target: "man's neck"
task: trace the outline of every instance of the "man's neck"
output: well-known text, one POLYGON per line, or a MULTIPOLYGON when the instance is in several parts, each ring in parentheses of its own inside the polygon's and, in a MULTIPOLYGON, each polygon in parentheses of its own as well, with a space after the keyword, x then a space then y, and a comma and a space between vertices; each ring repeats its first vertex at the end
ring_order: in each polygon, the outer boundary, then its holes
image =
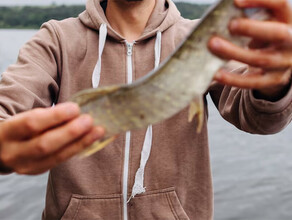
POLYGON ((138 39, 143 33, 150 16, 155 6, 155 0, 138 0, 134 1, 124 0, 108 0, 106 11, 106 16, 112 28, 125 38, 128 42, 132 42, 138 39))

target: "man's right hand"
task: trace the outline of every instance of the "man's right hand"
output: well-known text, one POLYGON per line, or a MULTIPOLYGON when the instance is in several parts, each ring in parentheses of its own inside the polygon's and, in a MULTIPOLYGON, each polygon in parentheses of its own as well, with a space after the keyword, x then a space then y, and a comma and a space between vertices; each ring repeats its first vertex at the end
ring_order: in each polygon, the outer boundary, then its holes
POLYGON ((80 115, 79 107, 73 103, 63 103, 51 108, 43 109, 40 108, 19 114, 5 121, 0 123, 0 162, 6 167, 19 174, 27 174, 31 175, 40 174, 45 172, 75 155, 97 140, 101 139, 104 134, 104 129, 100 127, 94 127, 92 118, 88 115, 80 115))

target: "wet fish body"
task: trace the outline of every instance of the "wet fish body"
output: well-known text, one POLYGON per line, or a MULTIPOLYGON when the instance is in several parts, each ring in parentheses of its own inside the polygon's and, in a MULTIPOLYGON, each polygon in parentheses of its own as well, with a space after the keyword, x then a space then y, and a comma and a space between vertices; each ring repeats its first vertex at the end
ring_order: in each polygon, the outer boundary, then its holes
POLYGON ((80 92, 73 96, 71 100, 79 104, 82 113, 89 113, 94 119, 94 123, 104 127, 106 131, 105 140, 92 146, 84 154, 89 155, 102 148, 112 140, 115 135, 131 130, 142 128, 146 128, 149 124, 154 124, 169 118, 187 106, 191 103, 189 119, 190 121, 194 115, 198 115, 198 131, 203 123, 203 103, 202 98, 209 86, 215 73, 226 62, 211 54, 207 48, 207 43, 212 36, 217 35, 229 40, 238 45, 243 45, 247 42, 245 38, 231 36, 227 28, 230 20, 235 17, 244 17, 244 12, 235 6, 232 0, 221 0, 212 6, 186 39, 170 57, 156 70, 139 79, 130 85, 117 85, 85 90, 80 92))

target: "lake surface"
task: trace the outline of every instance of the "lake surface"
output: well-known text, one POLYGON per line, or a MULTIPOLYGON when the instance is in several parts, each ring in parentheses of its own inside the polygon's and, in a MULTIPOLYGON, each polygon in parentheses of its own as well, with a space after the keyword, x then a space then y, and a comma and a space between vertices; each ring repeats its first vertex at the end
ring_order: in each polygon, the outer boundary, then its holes
MULTIPOLYGON (((215 220, 288 220, 292 219, 292 177, 291 173, 292 167, 292 125, 289 125, 285 130, 278 134, 274 135, 264 136, 252 135, 239 131, 234 127, 223 120, 219 115, 213 104, 209 101, 210 114, 209 121, 209 131, 215 199, 215 220)), ((41 213, 44 205, 47 174, 31 177, 15 175, 0 176, 0 220, 37 220, 41 218, 41 213)), ((4 72, 8 65, 15 62, 20 46, 26 42, 36 31, 32 30, 0 30, 0 72, 4 72)))

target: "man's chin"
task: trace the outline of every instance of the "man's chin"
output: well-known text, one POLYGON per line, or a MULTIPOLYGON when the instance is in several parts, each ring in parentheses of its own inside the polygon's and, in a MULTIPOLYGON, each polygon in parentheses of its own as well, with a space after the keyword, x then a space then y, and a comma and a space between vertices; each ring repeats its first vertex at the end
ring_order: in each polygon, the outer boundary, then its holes
POLYGON ((112 1, 122 3, 133 3, 138 2, 142 2, 145 0, 110 0, 112 1))

